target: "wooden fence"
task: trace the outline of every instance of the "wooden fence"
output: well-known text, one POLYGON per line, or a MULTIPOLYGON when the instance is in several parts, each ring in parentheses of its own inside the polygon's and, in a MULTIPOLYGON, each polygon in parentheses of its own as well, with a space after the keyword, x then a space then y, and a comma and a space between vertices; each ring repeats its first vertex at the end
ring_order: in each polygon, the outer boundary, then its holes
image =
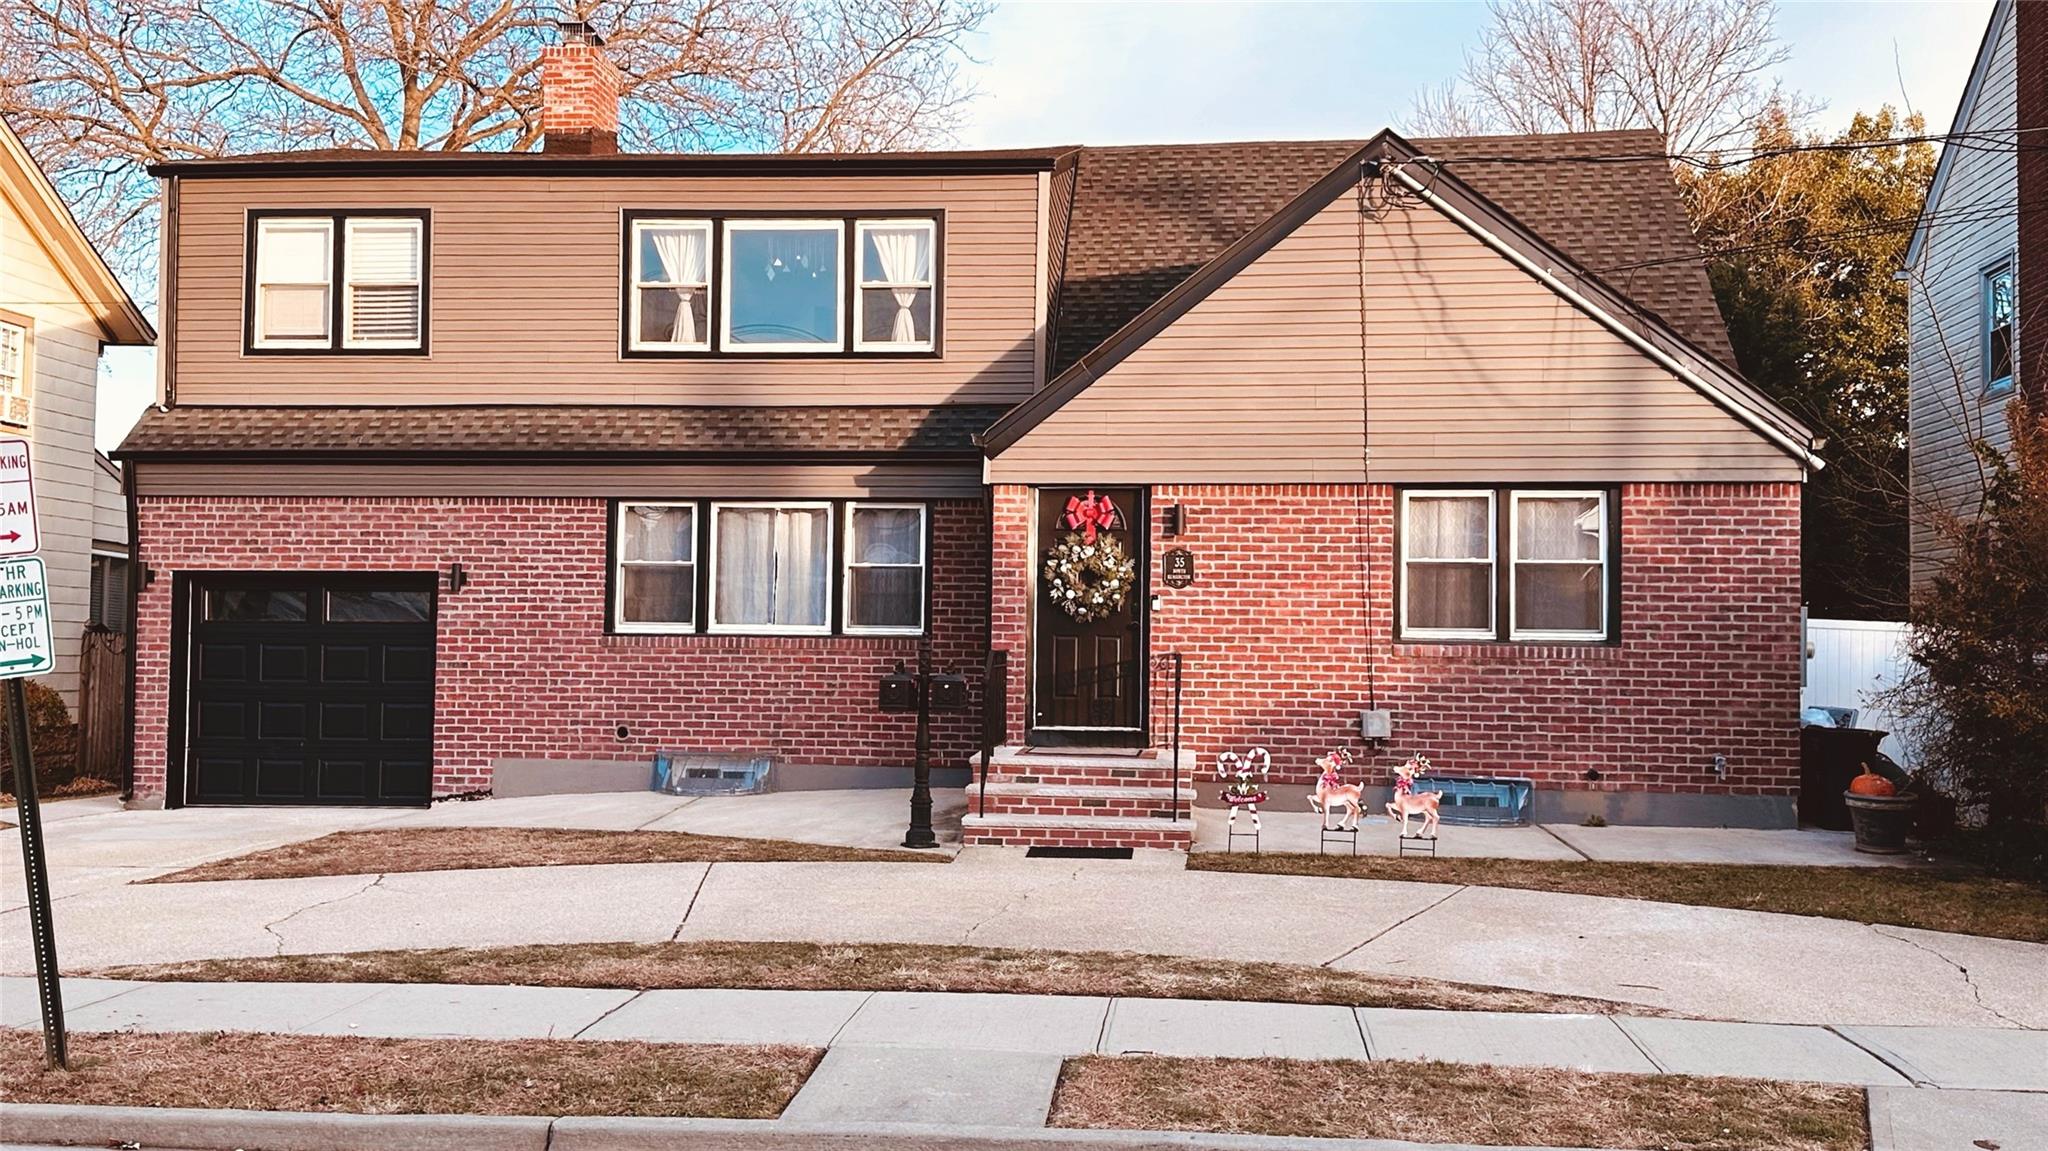
POLYGON ((125 736, 127 725, 127 640, 126 633, 88 626, 83 633, 80 664, 79 725, 77 774, 126 785, 125 736))

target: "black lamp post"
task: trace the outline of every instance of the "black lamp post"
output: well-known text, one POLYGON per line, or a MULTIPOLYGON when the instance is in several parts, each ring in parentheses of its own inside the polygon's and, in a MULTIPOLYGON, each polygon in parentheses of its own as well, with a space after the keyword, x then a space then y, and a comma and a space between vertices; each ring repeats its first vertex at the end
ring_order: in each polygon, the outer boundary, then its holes
POLYGON ((903 845, 908 848, 934 848, 939 845, 932 826, 933 803, 930 782, 930 761, 931 665, 929 638, 919 641, 916 685, 917 719, 910 824, 903 845))

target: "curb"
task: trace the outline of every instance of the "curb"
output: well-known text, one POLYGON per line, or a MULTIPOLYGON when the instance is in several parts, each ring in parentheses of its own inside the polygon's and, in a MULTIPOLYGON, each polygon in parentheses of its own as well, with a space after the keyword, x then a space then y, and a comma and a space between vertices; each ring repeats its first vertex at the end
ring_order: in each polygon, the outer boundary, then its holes
POLYGON ((1569 1149, 1476 1148, 1382 1140, 1318 1139, 1201 1133, 944 1126, 913 1124, 832 1124, 684 1118, 398 1115, 10 1104, 0 1114, 0 1139, 9 1144, 99 1147, 129 1143, 188 1151, 228 1151, 253 1146, 269 1151, 619 1151, 811 1151, 857 1145, 889 1151, 1054 1151, 1097 1148, 1109 1151, 1573 1151, 1569 1149))

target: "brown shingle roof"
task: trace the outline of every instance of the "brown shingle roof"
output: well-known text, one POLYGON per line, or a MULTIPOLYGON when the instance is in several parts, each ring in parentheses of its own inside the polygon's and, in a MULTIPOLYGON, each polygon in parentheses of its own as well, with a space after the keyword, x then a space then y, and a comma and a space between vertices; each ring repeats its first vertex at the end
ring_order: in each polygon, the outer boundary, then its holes
POLYGON ((540 405, 403 407, 189 406, 148 410, 114 455, 127 458, 176 453, 263 455, 372 452, 445 456, 489 454, 536 456, 554 454, 852 456, 902 455, 971 457, 978 454, 971 440, 1004 412, 1001 406, 955 405, 932 407, 675 407, 540 405))
MULTIPOLYGON (((1363 145, 1361 140, 1087 148, 1080 151, 1061 296, 1056 305, 1052 371, 1068 367, 1241 236, 1259 225, 1363 145)), ((1647 131, 1417 140, 1412 143, 1522 223, 1705 351, 1732 366, 1734 356, 1697 247, 1690 236, 1660 135, 1647 131), (1670 260, 1635 272, 1611 271, 1620 265, 1670 260), (1606 162, 1585 162, 1571 157, 1607 157, 1606 162)))

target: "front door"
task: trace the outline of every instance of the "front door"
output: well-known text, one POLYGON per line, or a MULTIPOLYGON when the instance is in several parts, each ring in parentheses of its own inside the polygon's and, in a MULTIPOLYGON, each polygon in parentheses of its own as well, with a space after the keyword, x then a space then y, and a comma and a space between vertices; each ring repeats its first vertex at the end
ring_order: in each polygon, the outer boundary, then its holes
POLYGON ((1033 698, 1031 743, 1141 746, 1143 741, 1145 512, 1140 488, 1046 488, 1038 492, 1033 698), (1055 559, 1063 565, 1059 571, 1046 571, 1055 559), (1128 566, 1115 562, 1119 553, 1128 566))

